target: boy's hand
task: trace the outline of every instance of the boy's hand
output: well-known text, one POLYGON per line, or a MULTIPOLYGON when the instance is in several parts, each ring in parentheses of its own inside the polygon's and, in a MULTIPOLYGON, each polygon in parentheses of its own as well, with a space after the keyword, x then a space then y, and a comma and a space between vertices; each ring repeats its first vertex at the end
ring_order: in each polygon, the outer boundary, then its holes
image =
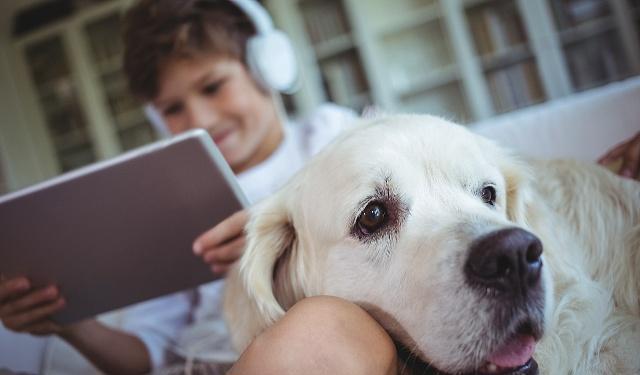
POLYGON ((23 277, 10 279, 6 279, 0 276, 0 320, 6 328, 15 332, 29 333, 35 335, 47 335, 61 332, 61 327, 49 319, 52 314, 62 309, 65 305, 65 300, 59 294, 59 292, 55 286, 50 286, 35 290, 31 286, 28 280, 23 277))
POLYGON ((242 210, 232 215, 211 229, 202 234, 194 241, 193 248, 195 254, 201 256, 206 263, 210 266, 212 271, 217 274, 225 274, 231 266, 243 253, 245 243, 244 228, 248 220, 249 215, 247 210, 242 210))
POLYGON ((619 159, 622 159, 622 165, 618 172, 622 176, 630 178, 635 178, 640 171, 640 131, 635 136, 621 143, 610 150, 598 160, 598 163, 604 165, 609 164, 619 159))

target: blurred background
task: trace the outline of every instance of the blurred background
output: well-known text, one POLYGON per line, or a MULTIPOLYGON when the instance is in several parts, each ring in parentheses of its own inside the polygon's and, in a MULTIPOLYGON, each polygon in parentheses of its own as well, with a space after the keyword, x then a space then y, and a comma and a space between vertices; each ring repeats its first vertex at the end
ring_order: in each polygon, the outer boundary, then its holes
MULTIPOLYGON (((565 97, 640 74, 640 0, 264 0, 277 25, 291 36, 302 64, 303 85, 300 91, 284 98, 290 116, 303 115, 324 101, 331 101, 359 110, 374 105, 390 111, 435 113, 463 123, 471 123, 565 97)), ((120 37, 122 15, 132 0, 17 0, 0 2, 0 194, 14 190, 153 141, 155 136, 138 103, 129 95, 121 64, 123 46, 120 37)))

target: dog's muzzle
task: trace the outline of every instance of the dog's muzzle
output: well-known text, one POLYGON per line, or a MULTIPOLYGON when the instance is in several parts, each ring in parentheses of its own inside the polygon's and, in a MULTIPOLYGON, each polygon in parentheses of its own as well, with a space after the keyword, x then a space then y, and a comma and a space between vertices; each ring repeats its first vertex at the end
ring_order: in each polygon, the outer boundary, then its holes
POLYGON ((469 283, 475 286, 492 289, 500 294, 513 298, 527 298, 530 290, 538 288, 540 284, 542 265, 541 257, 543 250, 541 241, 534 234, 519 228, 506 228, 486 234, 472 243, 464 269, 465 274, 469 283))

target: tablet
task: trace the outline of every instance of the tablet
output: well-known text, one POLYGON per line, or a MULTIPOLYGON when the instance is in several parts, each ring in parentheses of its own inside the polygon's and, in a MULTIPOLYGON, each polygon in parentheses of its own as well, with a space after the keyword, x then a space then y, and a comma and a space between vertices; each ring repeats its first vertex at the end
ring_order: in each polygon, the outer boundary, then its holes
POLYGON ((56 322, 66 324, 145 300, 196 286, 218 278, 202 260, 192 252, 192 242, 202 233, 230 215, 248 205, 233 173, 206 131, 198 129, 130 151, 122 155, 60 176, 35 186, 0 197, 0 272, 6 277, 27 276, 36 287, 57 284, 68 305, 52 317, 56 322))

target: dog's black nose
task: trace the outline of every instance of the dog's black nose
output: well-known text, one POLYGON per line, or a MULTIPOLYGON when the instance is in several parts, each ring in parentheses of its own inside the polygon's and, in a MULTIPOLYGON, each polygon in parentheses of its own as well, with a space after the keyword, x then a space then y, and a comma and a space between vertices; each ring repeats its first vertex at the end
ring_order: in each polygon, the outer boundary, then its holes
POLYGON ((537 286, 539 283, 542 265, 541 255, 543 250, 540 240, 533 234, 525 230, 517 228, 508 228, 486 234, 472 243, 467 261, 465 265, 465 273, 469 281, 474 284, 504 292, 512 292, 526 297, 528 289, 537 286))

